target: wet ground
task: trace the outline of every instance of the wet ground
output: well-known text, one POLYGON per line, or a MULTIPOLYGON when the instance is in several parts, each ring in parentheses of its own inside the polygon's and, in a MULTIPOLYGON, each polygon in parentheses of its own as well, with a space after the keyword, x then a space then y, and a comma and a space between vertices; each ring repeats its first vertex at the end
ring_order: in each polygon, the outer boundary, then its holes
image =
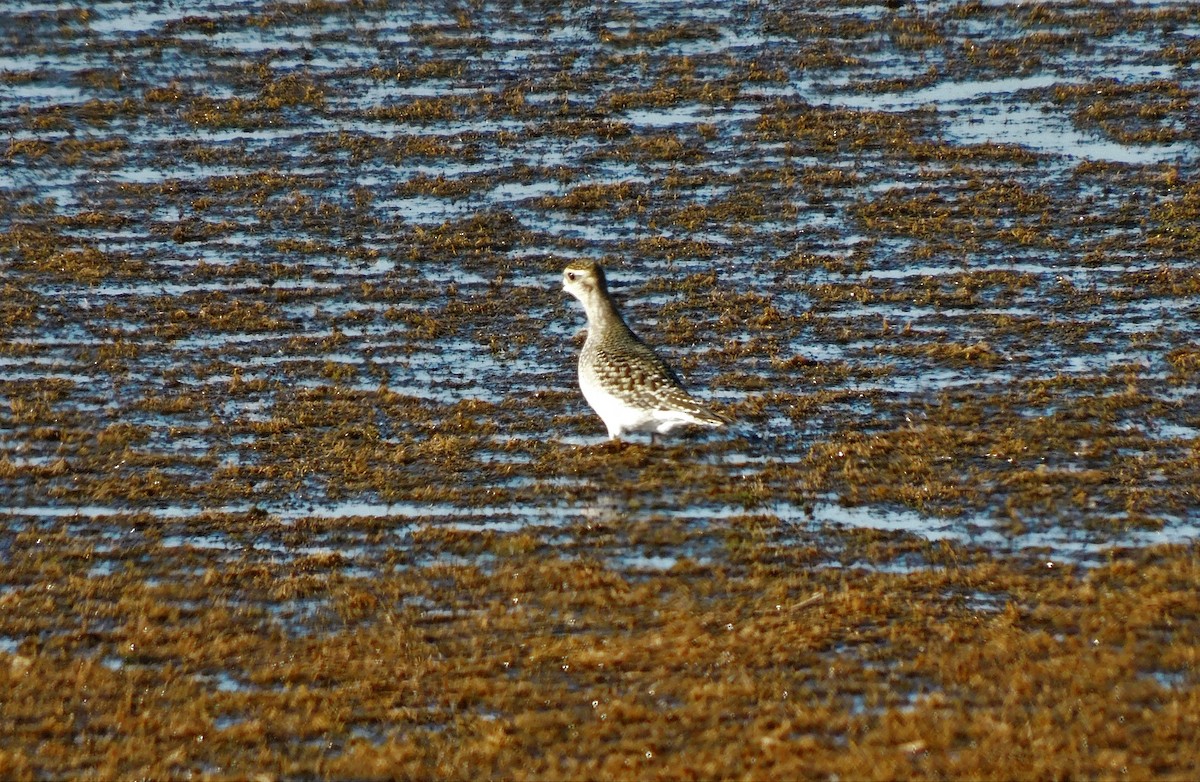
POLYGON ((17 3, 0 10, 0 770, 3 778, 860 777, 1193 777, 1197 774, 1200 481, 1200 14, 1191 3, 654 4, 530 3, 17 3), (613 449, 574 384, 583 313, 559 290, 559 269, 577 257, 602 261, 631 321, 735 427, 613 449))

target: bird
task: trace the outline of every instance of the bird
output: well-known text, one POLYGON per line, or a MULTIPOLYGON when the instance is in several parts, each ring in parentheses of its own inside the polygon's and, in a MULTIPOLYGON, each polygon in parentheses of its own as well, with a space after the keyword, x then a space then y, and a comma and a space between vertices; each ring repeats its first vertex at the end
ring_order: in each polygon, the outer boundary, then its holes
POLYGON ((656 434, 666 434, 683 425, 718 427, 731 423, 731 419, 708 408, 685 390, 678 377, 659 356, 628 327, 610 294, 602 267, 594 261, 575 261, 563 269, 563 290, 582 302, 587 318, 587 336, 578 360, 578 380, 584 397, 606 426, 610 440, 619 442, 624 434, 649 433, 654 444, 656 434))

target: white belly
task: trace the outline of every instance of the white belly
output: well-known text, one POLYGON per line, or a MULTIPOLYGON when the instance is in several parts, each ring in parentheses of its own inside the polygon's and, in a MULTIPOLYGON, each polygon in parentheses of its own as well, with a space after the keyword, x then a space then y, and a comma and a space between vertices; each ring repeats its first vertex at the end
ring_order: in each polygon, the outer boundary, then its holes
POLYGON ((587 372, 581 370, 579 374, 580 387, 587 402, 604 422, 610 438, 616 438, 628 433, 634 432, 665 434, 680 426, 694 421, 693 417, 678 411, 650 409, 632 406, 599 386, 587 372))

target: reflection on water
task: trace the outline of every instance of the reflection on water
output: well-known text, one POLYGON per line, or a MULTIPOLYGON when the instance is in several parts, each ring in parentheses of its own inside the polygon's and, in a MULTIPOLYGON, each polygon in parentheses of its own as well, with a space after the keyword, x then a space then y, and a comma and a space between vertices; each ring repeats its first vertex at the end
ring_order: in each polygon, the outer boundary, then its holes
MULTIPOLYGON (((244 8, 200 4, 181 22, 173 11, 129 3, 96 3, 85 21, 58 20, 42 3, 18 3, 1 22, 44 49, 0 54, 0 115, 12 162, 3 181, 7 315, 0 394, 14 412, 0 451, 10 529, 47 519, 100 518, 136 511, 165 521, 261 509, 276 519, 378 517, 505 534, 596 519, 621 524, 663 518, 716 526, 743 512, 766 514, 787 529, 864 528, 1001 549, 1040 548, 1087 560, 1106 546, 1194 540, 1194 501, 1152 481, 1195 443, 1195 378, 1188 349, 1197 301, 1179 191, 1195 174, 1196 140, 1183 131, 1196 74, 1163 58, 1158 34, 1184 41, 1187 28, 1140 27, 1065 49, 1054 42, 1081 18, 1066 12, 1037 39, 1003 7, 982 6, 966 15, 928 9, 941 34, 927 41, 860 31, 901 18, 880 7, 824 9, 834 36, 758 8, 628 6, 637 24, 570 8, 529 28, 521 10, 484 9, 472 30, 443 8, 414 6, 254 20, 244 8), (583 323, 556 290, 556 269, 577 256, 604 260, 632 318, 694 385, 747 418, 728 440, 661 458, 697 461, 713 491, 659 473, 651 490, 639 483, 649 464, 604 487, 603 460, 576 454, 601 438, 574 385, 574 336, 583 323), (813 445, 886 433, 897 425, 1011 428, 1015 443, 1040 437, 1017 429, 1097 397, 1115 400, 1051 452, 978 479, 979 495, 927 507, 903 489, 929 476, 897 473, 864 492, 831 470, 810 489, 793 485, 813 445), (1137 459, 1174 461, 1144 469, 1150 498, 1118 497, 1097 477, 1066 498, 1012 502, 1022 469, 1117 469, 1137 459), (1018 39, 1047 47, 1013 63, 976 54, 1018 39), (742 506, 721 493, 749 475, 765 486, 742 506), (338 441, 368 444, 373 462, 344 470, 356 451, 338 441), (948 409, 980 407, 972 425, 952 420, 948 409), (90 46, 64 33, 78 23, 90 46)), ((962 484, 999 461, 964 437, 962 484)), ((631 562, 667 567, 686 551, 630 554, 631 562)))
POLYGON ((15 778, 331 778, 564 777, 996 777, 997 759, 1019 758, 1035 777, 1184 776, 1194 709, 1200 412, 1197 116, 1196 15, 1191 3, 723 3, 163 2, 13 0, 0 16, 0 634, 0 768, 15 778), (602 262, 630 321, 698 395, 738 420, 729 428, 613 445, 578 391, 574 368, 585 319, 560 288, 561 267, 578 258, 602 262))

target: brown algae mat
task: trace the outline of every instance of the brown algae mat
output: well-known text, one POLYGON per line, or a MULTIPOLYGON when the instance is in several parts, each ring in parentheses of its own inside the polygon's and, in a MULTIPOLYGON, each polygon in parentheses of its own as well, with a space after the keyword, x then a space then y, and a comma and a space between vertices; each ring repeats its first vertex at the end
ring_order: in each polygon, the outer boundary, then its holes
POLYGON ((495 5, 390 2, 196 3, 186 11, 103 1, 66 9, 28 0, 0 10, 0 760, 0 779, 785 778, 1193 778, 1199 775, 1200 486, 1200 137, 1200 21, 1191 3, 660 3, 495 5), (558 288, 559 269, 577 257, 604 262, 633 323, 735 427, 614 448, 574 385, 582 315, 558 288))

